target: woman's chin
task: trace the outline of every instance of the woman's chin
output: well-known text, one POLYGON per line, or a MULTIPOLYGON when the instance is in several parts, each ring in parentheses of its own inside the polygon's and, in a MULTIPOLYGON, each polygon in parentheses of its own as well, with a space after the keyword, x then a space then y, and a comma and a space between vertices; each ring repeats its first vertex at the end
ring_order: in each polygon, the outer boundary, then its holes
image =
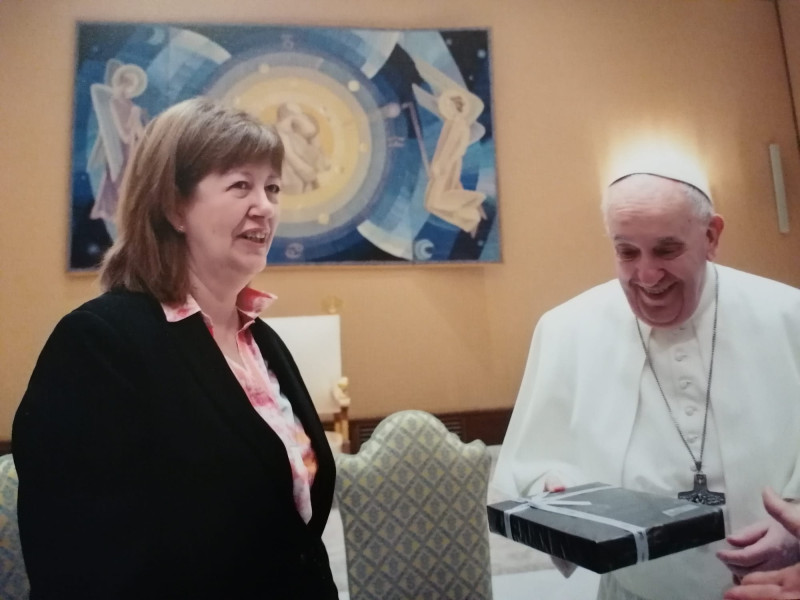
POLYGON ((265 269, 266 265, 266 258, 264 260, 256 264, 249 265, 248 264, 249 268, 243 270, 243 274, 250 279, 251 279, 260 273, 265 269))
POLYGON ((249 284, 254 277, 264 270, 266 263, 266 259, 262 257, 259 261, 251 259, 237 261, 233 263, 229 263, 227 269, 227 277, 231 283, 244 287, 249 284))

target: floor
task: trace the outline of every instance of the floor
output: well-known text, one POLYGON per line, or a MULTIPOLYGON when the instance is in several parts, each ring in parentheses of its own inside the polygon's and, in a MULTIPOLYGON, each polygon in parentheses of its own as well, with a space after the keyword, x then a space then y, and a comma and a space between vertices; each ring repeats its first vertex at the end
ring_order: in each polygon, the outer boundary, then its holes
MULTIPOLYGON (((493 588, 494 600, 595 600, 599 579, 599 575, 584 569, 577 569, 569 579, 565 579, 559 572, 552 568, 543 570, 506 575, 493 575, 493 588)), ((340 598, 348 599, 348 595, 340 595, 340 598)))
MULTIPOLYGON (((578 568, 568 580, 554 569, 547 555, 509 540, 490 532, 490 546, 494 600, 595 600, 599 576, 589 571, 578 568)), ((334 579, 340 592, 340 600, 348 600, 345 551, 341 520, 338 510, 334 508, 323 536, 330 558, 334 579)), ((490 490, 486 504, 503 500, 501 496, 490 490)), ((490 447, 491 454, 496 457, 499 447, 490 447)))
MULTIPOLYGON (((566 581, 555 569, 548 569, 543 571, 536 571, 511 575, 493 576, 493 600, 594 600, 596 595, 598 575, 583 569, 579 569, 566 581)), ((339 600, 349 600, 349 595, 347 591, 339 592, 339 600)))

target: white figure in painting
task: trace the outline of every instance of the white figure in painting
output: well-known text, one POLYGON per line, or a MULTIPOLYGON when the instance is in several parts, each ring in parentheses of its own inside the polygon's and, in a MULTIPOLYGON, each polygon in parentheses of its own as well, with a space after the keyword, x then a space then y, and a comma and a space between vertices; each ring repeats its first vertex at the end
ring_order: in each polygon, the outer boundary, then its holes
POLYGON ((465 189, 460 181, 463 159, 469 143, 470 124, 468 120, 469 113, 473 112, 470 103, 472 99, 463 90, 451 89, 442 93, 439 98, 438 107, 443 119, 443 126, 430 165, 429 180, 425 196, 425 206, 428 211, 474 236, 479 223, 486 216, 481 206, 486 196, 481 192, 465 189))
POLYGON ((102 174, 93 189, 95 201, 90 216, 94 219, 104 219, 113 220, 116 211, 119 186, 127 163, 143 133, 146 120, 144 110, 132 101, 147 88, 147 75, 142 68, 134 64, 124 64, 112 59, 107 63, 105 83, 95 83, 90 86, 90 93, 98 124, 98 135, 89 159, 89 169, 102 168, 102 174))
POLYGON ((297 103, 285 102, 278 106, 276 128, 284 145, 285 152, 282 171, 283 192, 292 195, 297 195, 319 188, 318 173, 330 169, 330 163, 324 153, 319 140, 319 124, 313 116, 305 112, 297 103))
POLYGON ((470 144, 480 139, 485 130, 476 120, 483 111, 484 105, 480 98, 452 80, 430 64, 415 60, 419 72, 439 95, 435 98, 418 86, 414 86, 415 94, 420 104, 441 118, 443 123, 434 153, 428 166, 429 181, 426 189, 425 200, 426 210, 474 236, 481 220, 487 217, 481 205, 487 196, 482 192, 464 189, 460 179, 464 156, 470 144))

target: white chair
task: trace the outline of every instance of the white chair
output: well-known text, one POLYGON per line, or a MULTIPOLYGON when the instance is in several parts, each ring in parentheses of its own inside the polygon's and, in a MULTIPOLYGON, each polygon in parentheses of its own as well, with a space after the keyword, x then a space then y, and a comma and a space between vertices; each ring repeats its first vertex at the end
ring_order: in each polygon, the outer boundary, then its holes
POLYGON ((342 374, 340 319, 339 314, 307 316, 277 317, 265 319, 266 323, 272 327, 286 344, 296 363, 318 413, 325 424, 333 428, 325 431, 332 449, 336 453, 350 451, 348 411, 350 402, 347 390, 348 380, 342 374))

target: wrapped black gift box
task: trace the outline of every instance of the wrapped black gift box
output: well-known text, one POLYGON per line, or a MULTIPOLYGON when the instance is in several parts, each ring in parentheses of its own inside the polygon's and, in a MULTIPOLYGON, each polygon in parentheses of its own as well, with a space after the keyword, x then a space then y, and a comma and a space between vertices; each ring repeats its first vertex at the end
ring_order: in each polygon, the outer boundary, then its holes
POLYGON ((634 491, 599 483, 591 483, 532 499, 545 505, 541 508, 535 508, 524 502, 510 500, 487 506, 489 529, 508 538, 599 573, 607 572, 709 543, 726 537, 722 507, 697 504, 675 498, 634 491))

